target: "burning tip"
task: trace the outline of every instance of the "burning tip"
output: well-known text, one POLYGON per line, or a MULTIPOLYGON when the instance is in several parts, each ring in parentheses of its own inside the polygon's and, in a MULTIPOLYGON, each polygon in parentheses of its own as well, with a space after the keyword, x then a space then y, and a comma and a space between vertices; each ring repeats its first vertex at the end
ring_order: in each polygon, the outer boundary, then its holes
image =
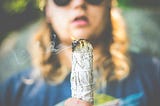
POLYGON ((92 49, 92 45, 86 40, 84 39, 80 39, 78 40, 74 40, 72 43, 72 49, 73 51, 86 48, 86 50, 91 49, 92 49))

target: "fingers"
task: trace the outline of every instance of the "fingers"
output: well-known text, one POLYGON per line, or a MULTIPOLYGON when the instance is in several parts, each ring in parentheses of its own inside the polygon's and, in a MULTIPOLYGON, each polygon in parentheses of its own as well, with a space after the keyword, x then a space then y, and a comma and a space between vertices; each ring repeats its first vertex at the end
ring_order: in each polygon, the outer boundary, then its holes
POLYGON ((87 102, 74 98, 70 98, 65 101, 65 106, 93 106, 93 105, 87 102))

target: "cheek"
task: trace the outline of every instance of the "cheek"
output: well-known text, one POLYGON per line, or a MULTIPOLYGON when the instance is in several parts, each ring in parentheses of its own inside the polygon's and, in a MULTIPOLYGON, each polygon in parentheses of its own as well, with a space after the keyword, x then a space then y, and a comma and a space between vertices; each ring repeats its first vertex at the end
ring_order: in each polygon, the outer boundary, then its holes
POLYGON ((70 32, 68 25, 69 26, 68 18, 65 16, 67 16, 64 12, 64 14, 57 12, 58 13, 54 13, 52 21, 52 25, 54 29, 54 30, 56 33, 61 42, 68 44, 70 44, 71 40, 70 42, 71 39, 70 32))
POLYGON ((106 14, 106 10, 104 9, 97 9, 96 11, 95 9, 94 13, 92 9, 92 14, 90 15, 90 19, 93 26, 97 32, 98 33, 102 32, 104 29, 106 25, 107 15, 106 14))
POLYGON ((61 33, 67 30, 68 21, 67 20, 67 15, 64 13, 56 11, 57 12, 53 13, 52 18, 52 23, 53 27, 57 34, 61 33))

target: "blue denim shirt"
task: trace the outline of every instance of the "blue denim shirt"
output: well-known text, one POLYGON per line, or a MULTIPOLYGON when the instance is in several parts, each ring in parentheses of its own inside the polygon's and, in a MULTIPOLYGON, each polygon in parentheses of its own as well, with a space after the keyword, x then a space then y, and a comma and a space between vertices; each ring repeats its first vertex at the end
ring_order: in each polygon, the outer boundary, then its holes
MULTIPOLYGON (((160 62, 158 59, 146 56, 140 55, 132 54, 131 59, 132 61, 131 72, 129 76, 123 80, 119 81, 115 81, 109 82, 105 88, 103 93, 112 96, 121 100, 122 102, 121 106, 160 106, 160 62)), ((0 86, 0 106, 53 106, 58 103, 70 97, 71 97, 70 80, 70 73, 62 83, 57 85, 55 84, 50 84, 46 83, 43 79, 38 79, 33 81, 33 82, 29 80, 30 74, 32 72, 32 68, 27 70, 23 71, 13 76, 5 82, 0 86), (24 82, 24 78, 28 78, 28 80, 24 82)))

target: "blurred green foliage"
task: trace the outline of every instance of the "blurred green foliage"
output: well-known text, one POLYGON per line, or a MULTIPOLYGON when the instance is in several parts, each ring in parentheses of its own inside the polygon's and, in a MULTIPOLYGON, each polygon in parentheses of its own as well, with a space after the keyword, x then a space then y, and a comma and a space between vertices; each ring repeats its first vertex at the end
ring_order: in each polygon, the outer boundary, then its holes
POLYGON ((29 7, 29 4, 32 4, 33 8, 37 8, 37 5, 36 0, 2 0, 2 8, 5 12, 13 14, 21 13, 25 11, 27 8, 28 5, 29 7))
POLYGON ((132 7, 136 6, 141 7, 155 7, 153 8, 158 7, 160 6, 160 0, 118 0, 119 6, 124 7, 132 7))
POLYGON ((8 33, 14 30, 17 30, 30 23, 35 20, 40 18, 41 13, 38 8, 37 1, 40 1, 38 0, 0 0, 0 44, 1 42, 4 38, 5 38, 8 33))
POLYGON ((9 0, 11 1, 8 0, 4 2, 3 7, 6 11, 12 13, 10 12, 20 13, 18 12, 23 12, 24 11, 26 7, 29 2, 29 0, 9 0))

